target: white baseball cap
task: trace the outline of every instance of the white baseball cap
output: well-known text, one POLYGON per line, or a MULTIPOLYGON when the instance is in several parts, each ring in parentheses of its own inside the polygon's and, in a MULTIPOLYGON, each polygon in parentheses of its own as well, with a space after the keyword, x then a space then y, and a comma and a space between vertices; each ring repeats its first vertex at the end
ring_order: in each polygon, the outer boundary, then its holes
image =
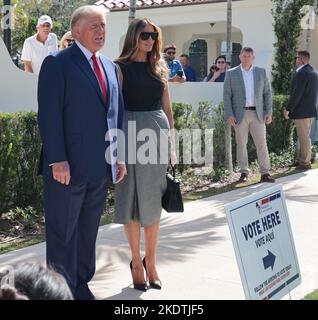
POLYGON ((49 23, 51 27, 53 26, 52 19, 47 15, 43 15, 38 19, 37 26, 37 27, 46 23, 49 23))

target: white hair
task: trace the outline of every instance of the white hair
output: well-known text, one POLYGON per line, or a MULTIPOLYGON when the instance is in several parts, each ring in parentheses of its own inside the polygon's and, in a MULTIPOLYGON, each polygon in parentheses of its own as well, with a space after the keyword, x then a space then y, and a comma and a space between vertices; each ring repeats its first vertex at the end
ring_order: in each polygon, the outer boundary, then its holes
POLYGON ((89 5, 84 5, 86 6, 82 6, 76 9, 72 15, 71 22, 71 30, 73 30, 74 26, 78 24, 82 19, 89 16, 100 15, 104 16, 106 20, 106 13, 110 11, 103 6, 89 5))

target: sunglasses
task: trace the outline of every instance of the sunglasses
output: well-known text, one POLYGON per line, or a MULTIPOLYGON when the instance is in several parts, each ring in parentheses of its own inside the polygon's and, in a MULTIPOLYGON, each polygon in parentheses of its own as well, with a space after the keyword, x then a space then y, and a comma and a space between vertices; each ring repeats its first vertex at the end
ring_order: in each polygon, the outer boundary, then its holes
POLYGON ((174 55, 177 53, 174 51, 169 51, 165 53, 168 55, 174 55))
POLYGON ((71 39, 67 39, 65 40, 69 43, 73 43, 75 41, 71 39))
POLYGON ((217 63, 224 64, 225 64, 225 61, 217 61, 217 63))
POLYGON ((145 41, 149 39, 150 36, 154 41, 158 39, 158 32, 141 32, 140 35, 140 39, 145 41))

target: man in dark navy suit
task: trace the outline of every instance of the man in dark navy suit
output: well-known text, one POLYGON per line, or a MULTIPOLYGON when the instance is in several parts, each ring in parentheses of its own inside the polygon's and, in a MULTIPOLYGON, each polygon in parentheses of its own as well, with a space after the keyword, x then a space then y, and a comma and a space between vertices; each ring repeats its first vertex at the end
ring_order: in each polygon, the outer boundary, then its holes
POLYGON ((310 132, 313 119, 317 117, 318 91, 318 74, 310 64, 310 53, 305 50, 301 51, 298 51, 296 58, 297 71, 292 81, 290 98, 284 114, 285 119, 293 119, 295 124, 299 142, 299 156, 297 164, 298 169, 311 169, 311 155, 312 157, 310 132))
POLYGON ((38 94, 38 122, 43 145, 40 163, 40 171, 43 175, 44 185, 47 256, 47 263, 64 275, 76 299, 95 299, 88 285, 95 272, 95 246, 99 223, 105 202, 107 186, 111 179, 116 183, 122 180, 126 172, 125 164, 116 159, 117 146, 115 140, 116 129, 121 129, 122 122, 123 104, 118 82, 117 70, 114 64, 99 52, 105 41, 105 12, 97 6, 84 6, 77 9, 72 16, 71 28, 75 42, 71 47, 47 57, 44 61, 39 75, 38 94))

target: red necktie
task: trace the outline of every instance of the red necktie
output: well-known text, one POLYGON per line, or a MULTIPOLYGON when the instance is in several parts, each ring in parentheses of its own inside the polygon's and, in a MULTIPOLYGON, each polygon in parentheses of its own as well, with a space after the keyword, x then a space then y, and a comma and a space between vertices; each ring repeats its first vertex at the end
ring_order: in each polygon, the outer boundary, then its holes
POLYGON ((97 58, 95 54, 93 54, 92 59, 93 63, 93 67, 96 75, 98 79, 100 86, 102 90, 102 92, 104 99, 105 103, 107 100, 107 92, 105 80, 103 74, 103 73, 99 64, 97 60, 97 58))

